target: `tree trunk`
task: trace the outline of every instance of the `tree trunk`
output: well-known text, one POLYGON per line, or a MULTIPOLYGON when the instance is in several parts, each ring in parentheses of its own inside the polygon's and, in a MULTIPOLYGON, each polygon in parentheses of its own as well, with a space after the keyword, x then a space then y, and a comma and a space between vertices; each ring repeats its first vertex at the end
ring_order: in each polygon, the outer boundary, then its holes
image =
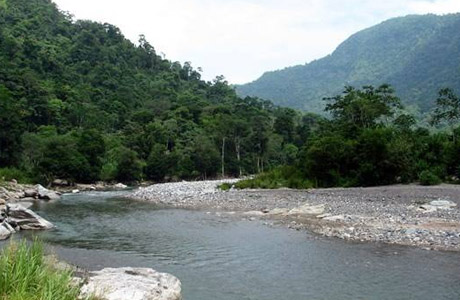
POLYGON ((240 150, 240 142, 239 138, 236 138, 235 141, 235 145, 236 149, 237 159, 239 171, 239 177, 243 176, 242 175, 241 161, 240 150))
POLYGON ((226 137, 223 137, 222 142, 222 154, 221 158, 222 162, 221 160, 222 166, 222 178, 224 178, 225 174, 225 145, 226 137))

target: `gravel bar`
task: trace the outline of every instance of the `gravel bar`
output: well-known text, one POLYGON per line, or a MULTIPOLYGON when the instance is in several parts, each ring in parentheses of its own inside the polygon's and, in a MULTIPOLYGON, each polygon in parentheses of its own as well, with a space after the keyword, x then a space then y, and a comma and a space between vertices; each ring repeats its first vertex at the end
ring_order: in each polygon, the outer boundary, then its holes
POLYGON ((299 190, 286 189, 270 190, 237 190, 221 191, 216 187, 224 182, 233 183, 238 180, 232 180, 185 182, 158 184, 136 190, 130 197, 139 200, 152 202, 165 207, 205 210, 234 215, 241 215, 247 218, 273 220, 278 224, 285 224, 291 228, 299 230, 305 229, 326 236, 340 238, 353 241, 367 241, 416 246, 429 250, 439 250, 460 251, 460 185, 443 185, 426 187, 417 185, 399 185, 363 188, 342 188, 299 190))

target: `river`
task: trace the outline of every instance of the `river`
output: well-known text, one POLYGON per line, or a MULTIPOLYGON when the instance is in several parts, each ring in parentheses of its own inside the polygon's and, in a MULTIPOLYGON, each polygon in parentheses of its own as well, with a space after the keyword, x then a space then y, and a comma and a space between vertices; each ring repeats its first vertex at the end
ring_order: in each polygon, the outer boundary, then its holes
POLYGON ((93 192, 64 196, 60 201, 52 203, 41 203, 32 209, 58 226, 54 230, 35 233, 52 246, 53 250, 63 259, 79 266, 92 270, 108 267, 149 267, 158 271, 171 273, 181 279, 184 300, 247 300, 356 299, 460 299, 460 253, 426 251, 414 248, 376 244, 361 244, 319 237, 315 235, 283 228, 266 226, 260 221, 250 221, 239 218, 221 217, 206 212, 159 208, 151 204, 137 202, 123 198, 124 192, 93 192))

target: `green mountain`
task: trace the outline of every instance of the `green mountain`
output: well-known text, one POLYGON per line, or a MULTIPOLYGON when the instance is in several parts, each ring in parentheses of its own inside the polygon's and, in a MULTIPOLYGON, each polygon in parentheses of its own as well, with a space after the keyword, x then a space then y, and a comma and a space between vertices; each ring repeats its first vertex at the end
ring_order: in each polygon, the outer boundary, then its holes
POLYGON ((360 87, 366 85, 379 85, 385 83, 392 85, 405 105, 418 107, 422 113, 430 110, 434 105, 437 93, 440 88, 447 87, 460 90, 460 14, 451 14, 446 16, 426 15, 421 16, 413 15, 392 19, 353 35, 339 46, 331 55, 304 65, 300 65, 266 73, 256 81, 236 87, 240 96, 256 96, 272 100, 275 104, 315 112, 322 112, 324 105, 323 97, 330 97, 340 93, 345 85, 360 87))

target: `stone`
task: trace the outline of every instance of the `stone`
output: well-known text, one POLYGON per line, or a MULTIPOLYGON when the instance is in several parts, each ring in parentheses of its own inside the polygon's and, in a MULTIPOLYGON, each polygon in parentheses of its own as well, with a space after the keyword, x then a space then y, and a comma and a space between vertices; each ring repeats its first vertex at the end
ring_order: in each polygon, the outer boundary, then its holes
POLYGON ((60 197, 56 192, 48 190, 39 184, 37 185, 36 186, 37 190, 39 199, 48 200, 56 200, 60 199, 60 197))
POLYGON ((52 183, 53 186, 68 186, 69 184, 67 180, 57 179, 55 179, 52 183))
POLYGON ((425 205, 421 205, 418 209, 419 210, 423 212, 423 213, 427 213, 436 212, 437 210, 438 209, 434 206, 427 204, 423 204, 425 205))
POLYGON ((23 201, 16 203, 26 209, 28 209, 33 206, 33 202, 26 201, 23 201))
POLYGON ((323 220, 328 221, 330 221, 334 222, 341 221, 345 220, 345 217, 342 215, 336 215, 334 216, 328 216, 323 218, 323 220))
POLYGON ((21 228, 19 229, 28 230, 37 230, 50 229, 54 227, 54 225, 48 221, 44 219, 34 212, 24 207, 19 204, 7 204, 7 208, 8 222, 16 224, 21 228))
POLYGON ((35 189, 27 189, 23 191, 25 192, 24 193, 25 197, 29 197, 34 198, 38 196, 38 191, 35 189))
POLYGON ((325 209, 325 205, 311 205, 307 203, 308 204, 305 204, 296 208, 291 209, 289 212, 290 215, 318 215, 323 214, 325 209))
POLYGON ((115 188, 120 189, 124 189, 128 188, 128 186, 124 184, 120 183, 118 183, 114 185, 115 188))
POLYGON ((280 215, 287 214, 289 211, 289 209, 285 208, 276 208, 272 209, 268 214, 271 215, 280 215))
POLYGON ((35 202, 38 200, 35 198, 30 197, 27 197, 19 199, 18 200, 17 202, 35 202))
POLYGON ((332 216, 333 215, 329 213, 325 213, 323 214, 317 215, 316 218, 321 219, 332 216))
POLYGON ((179 280, 172 275, 165 273, 160 273, 152 269, 146 268, 107 268, 100 271, 92 272, 86 284, 81 287, 81 299, 93 295, 103 300, 123 300, 127 299, 134 300, 181 300, 181 284, 179 280))
POLYGON ((457 206, 457 204, 451 201, 445 200, 434 200, 429 203, 430 205, 435 207, 438 209, 449 209, 457 206))
POLYGON ((7 222, 4 222, 0 224, 0 240, 5 240, 9 238, 15 231, 7 222))
POLYGON ((73 192, 71 193, 75 194, 80 193, 80 190, 76 189, 75 189, 71 191, 73 192))
POLYGON ((246 211, 248 212, 244 212, 243 215, 248 216, 262 216, 265 214, 261 211, 246 211))
POLYGON ((6 200, 0 198, 0 205, 5 205, 6 204, 6 200))

